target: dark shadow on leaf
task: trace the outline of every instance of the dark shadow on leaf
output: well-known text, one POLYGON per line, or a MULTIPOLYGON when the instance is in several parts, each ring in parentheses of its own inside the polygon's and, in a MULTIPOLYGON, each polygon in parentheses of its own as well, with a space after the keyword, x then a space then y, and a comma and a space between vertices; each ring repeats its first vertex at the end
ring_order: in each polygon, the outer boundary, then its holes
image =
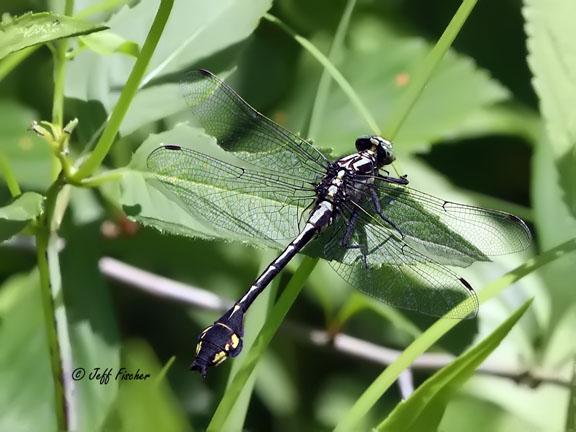
POLYGON ((132 205, 124 205, 122 206, 123 210, 127 216, 135 216, 139 215, 142 211, 142 208, 140 204, 136 204, 132 205))

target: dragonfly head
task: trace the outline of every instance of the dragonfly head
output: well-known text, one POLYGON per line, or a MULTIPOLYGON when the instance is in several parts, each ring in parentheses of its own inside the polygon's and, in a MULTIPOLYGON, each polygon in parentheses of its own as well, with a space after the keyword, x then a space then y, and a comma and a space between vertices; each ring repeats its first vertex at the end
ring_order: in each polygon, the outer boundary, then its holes
POLYGON ((374 135, 372 136, 362 136, 357 139, 355 144, 357 151, 373 150, 376 154, 376 160, 378 167, 390 164, 396 159, 393 151, 391 142, 379 136, 374 135))

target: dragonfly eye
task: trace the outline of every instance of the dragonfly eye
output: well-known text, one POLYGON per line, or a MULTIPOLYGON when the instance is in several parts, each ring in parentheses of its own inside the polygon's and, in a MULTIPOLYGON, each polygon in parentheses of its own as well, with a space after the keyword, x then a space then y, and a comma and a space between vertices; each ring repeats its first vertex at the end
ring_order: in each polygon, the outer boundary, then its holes
POLYGON ((367 150, 373 147, 374 145, 371 140, 371 137, 367 136, 363 136, 356 139, 355 144, 356 149, 360 152, 361 151, 367 150))
POLYGON ((377 165, 380 167, 391 164, 395 160, 395 156, 391 147, 391 145, 380 144, 377 148, 377 152, 376 161, 377 165))

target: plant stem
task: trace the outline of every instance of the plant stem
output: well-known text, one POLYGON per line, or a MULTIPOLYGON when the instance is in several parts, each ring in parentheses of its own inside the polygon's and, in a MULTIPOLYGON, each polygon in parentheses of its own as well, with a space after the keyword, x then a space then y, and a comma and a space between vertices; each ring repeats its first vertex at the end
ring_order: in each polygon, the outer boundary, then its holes
POLYGON ((341 88, 348 97, 361 116, 366 122, 374 134, 380 134, 380 129, 377 123, 358 95, 346 79, 322 52, 318 50, 315 46, 306 39, 298 34, 279 19, 272 15, 266 14, 264 18, 277 25, 283 30, 290 35, 315 58, 323 65, 330 74, 334 80, 341 88))
POLYGON ((66 64, 65 54, 68 44, 67 40, 64 39, 59 41, 55 42, 55 47, 52 51, 53 57, 53 71, 54 91, 52 111, 52 122, 57 128, 63 128, 64 98, 65 63, 66 64))
MULTIPOLYGON (((331 78, 327 68, 324 68, 321 76, 311 112, 307 136, 312 139, 315 139, 321 126, 321 122, 325 109, 330 91, 331 78)), ((334 64, 341 51, 344 40, 357 0, 348 0, 346 6, 339 23, 327 58, 334 64)))
POLYGON ((54 387, 54 398, 55 408, 58 430, 68 430, 69 425, 67 411, 67 404, 64 387, 64 380, 60 347, 58 336, 54 302, 52 291, 49 265, 48 260, 48 247, 51 234, 51 230, 50 226, 59 191, 61 190, 62 184, 59 177, 53 184, 47 193, 45 215, 41 218, 36 235, 36 241, 37 257, 40 280, 40 286, 44 320, 50 355, 51 368, 54 387))
POLYGON ((91 187, 89 188, 97 187, 109 182, 116 181, 120 180, 128 171, 128 169, 124 167, 110 170, 96 176, 86 178, 81 181, 78 185, 85 187, 91 187))
POLYGON ((391 139, 396 136, 403 123, 421 94, 436 68, 450 47, 471 12, 476 4, 478 0, 463 0, 461 5, 446 28, 439 40, 421 64, 416 70, 411 78, 409 85, 399 103, 398 108, 394 110, 390 119, 387 125, 384 129, 384 135, 391 139))
POLYGON ((2 172, 6 182, 7 186, 12 197, 14 198, 22 194, 20 187, 7 158, 0 152, 0 172, 2 172))
POLYGON ((206 431, 221 431, 234 405, 244 386, 252 374, 260 358, 276 333, 291 306, 297 297, 309 275, 315 266, 318 260, 306 256, 294 274, 277 302, 274 306, 267 321, 258 335, 252 347, 248 352, 241 367, 236 374, 232 383, 227 390, 217 408, 206 431))
POLYGON ((161 36, 173 6, 173 0, 162 0, 140 54, 123 89, 111 115, 107 125, 102 134, 92 153, 82 164, 74 176, 74 180, 78 182, 93 173, 102 163, 110 149, 118 132, 120 126, 137 91, 140 83, 161 36))
MULTIPOLYGON (((450 330, 461 321, 454 319, 439 319, 407 347, 394 362, 389 365, 364 392, 349 411, 338 424, 335 430, 340 431, 354 430, 358 423, 394 382, 403 370, 409 367, 411 363, 428 349, 450 330)), ((529 260, 520 266, 489 284, 479 293, 478 298, 481 304, 501 293, 503 289, 546 264, 550 263, 572 251, 576 250, 576 237, 536 257, 529 260)), ((460 303, 456 308, 462 307, 460 303)))

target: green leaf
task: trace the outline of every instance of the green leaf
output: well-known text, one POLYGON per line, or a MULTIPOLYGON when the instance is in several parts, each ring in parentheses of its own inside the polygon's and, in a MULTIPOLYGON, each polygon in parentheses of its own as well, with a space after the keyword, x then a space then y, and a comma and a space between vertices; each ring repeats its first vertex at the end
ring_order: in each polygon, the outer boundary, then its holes
POLYGON ((51 182, 51 166, 52 154, 47 143, 30 131, 30 126, 37 114, 25 107, 9 100, 0 100, 0 131, 2 131, 2 138, 0 142, 0 151, 12 168, 19 184, 26 189, 46 189, 51 182))
POLYGON ((106 27, 68 16, 59 15, 49 12, 34 13, 30 13, 14 18, 4 15, 0 27, 0 59, 11 53, 15 52, 28 47, 49 42, 63 38, 87 34, 103 30, 106 27))
MULTIPOLYGON (((536 147, 533 159, 533 186, 532 195, 535 222, 538 234, 538 238, 542 249, 546 249, 574 237, 576 230, 576 221, 565 202, 560 184, 560 178, 561 174, 554 165, 554 156, 546 142, 546 138, 544 138, 536 147)), ((573 281, 576 277, 576 266, 568 260, 560 260, 541 270, 540 274, 551 297, 551 314, 552 322, 548 330, 552 331, 558 322, 576 300, 576 292, 573 288, 573 281)))
MULTIPOLYGON (((508 99, 508 91, 489 76, 487 72, 477 67, 471 58, 449 51, 430 80, 395 139, 399 152, 411 152, 423 151, 438 140, 458 136, 461 127, 472 118, 492 106, 508 99)), ((432 48, 422 37, 401 35, 395 29, 395 25, 377 21, 371 17, 364 17, 354 21, 351 29, 349 49, 339 67, 380 125, 385 124, 398 104, 414 70, 432 48)), ((319 144, 334 147, 336 155, 350 153, 352 144, 358 136, 366 134, 367 130, 364 119, 360 118, 353 109, 347 97, 338 87, 334 86, 329 98, 319 133, 316 139, 319 144)), ((304 122, 313 92, 314 80, 309 79, 318 68, 316 62, 306 58, 299 73, 302 77, 297 93, 287 108, 290 125, 299 130, 304 122)), ((468 133, 469 125, 462 131, 468 133)), ((321 40, 316 45, 323 45, 321 40)))
POLYGON ((111 430, 119 432, 127 432, 131 431, 150 432, 163 431, 170 432, 191 431, 185 414, 165 379, 161 379, 164 375, 162 368, 153 350, 145 343, 141 341, 129 341, 124 348, 124 360, 122 366, 130 373, 134 373, 139 369, 142 374, 151 374, 149 379, 142 381, 121 381, 118 398, 102 430, 111 430))
POLYGON ((576 430, 576 358, 573 358, 573 366, 570 395, 568 405, 568 410, 566 422, 566 431, 572 431, 576 430))
POLYGON ((120 36, 111 31, 103 31, 98 33, 94 33, 86 36, 80 36, 80 41, 94 52, 103 55, 109 55, 115 53, 122 53, 134 57, 138 57, 140 50, 139 45, 131 41, 126 40, 120 36))
POLYGON ((576 102, 576 85, 574 72, 576 68, 576 28, 573 21, 576 14, 576 3, 571 0, 555 0, 554 7, 550 7, 550 2, 545 0, 525 0, 524 14, 526 21, 526 32, 528 36, 528 62, 534 77, 532 82, 540 101, 540 108, 545 121, 550 146, 556 159, 571 153, 574 162, 573 152, 576 145, 576 116, 574 109, 576 102))
MULTIPOLYGON (((576 231, 576 128, 576 77, 574 72, 576 68, 576 29, 573 24, 573 18, 576 14, 576 3, 570 0, 555 0, 553 7, 546 0, 526 0, 524 10, 526 32, 528 36, 528 62, 533 75, 533 84, 540 101, 540 110, 543 117, 546 132, 539 141, 534 158, 534 169, 532 198, 534 205, 535 221, 542 248, 548 248, 572 237, 576 231)), ((576 299, 576 293, 571 282, 576 276, 576 267, 571 263, 559 261, 542 273, 546 284, 552 295, 552 320, 559 320, 567 309, 576 299)))
POLYGON ((150 152, 161 144, 194 142, 210 148, 211 140, 196 129, 183 125, 179 125, 172 130, 159 134, 153 134, 145 141, 134 155, 128 171, 123 177, 119 185, 108 186, 104 188, 108 196, 119 203, 129 217, 142 223, 173 234, 204 238, 216 238, 219 234, 182 207, 174 196, 170 194, 149 176, 146 164, 146 159, 150 152))
POLYGON ((272 351, 268 351, 261 359, 258 366, 255 386, 255 390, 259 398, 271 413, 280 418, 289 416, 296 413, 298 402, 298 393, 293 379, 289 374, 281 358, 272 351))
POLYGON ((53 410, 53 385, 51 379, 49 356, 44 329, 43 312, 39 295, 40 291, 38 273, 34 271, 29 274, 14 276, 4 283, 0 290, 0 338, 2 345, 0 352, 0 403, 3 408, 0 412, 0 430, 10 431, 23 430, 55 430, 56 420, 53 410))
MULTIPOLYGON (((64 299, 69 336, 71 343, 73 368, 81 367, 88 372, 97 368, 111 368, 116 372, 120 364, 120 342, 115 317, 115 313, 107 284, 98 268, 98 261, 102 254, 98 240, 100 235, 99 222, 68 231, 66 239, 66 247, 61 254, 60 263, 64 299)), ((107 385, 101 385, 92 380, 84 379, 75 382, 74 395, 78 430, 93 430, 98 428, 103 422, 116 397, 119 381, 111 380, 107 385)))
MULTIPOLYGON (((186 107, 177 91, 156 92, 153 79, 164 75, 175 74, 171 79, 177 81, 177 75, 191 65, 243 40, 251 34, 258 24, 259 18, 271 7, 271 0, 243 0, 231 2, 207 2, 199 0, 176 1, 159 44, 153 55, 141 89, 133 102, 120 130, 121 134, 127 134, 148 122, 163 118, 186 107), (145 96, 149 92, 154 92, 149 96, 145 96)), ((127 57, 115 58, 113 62, 92 52, 82 52, 68 67, 65 92, 66 96, 84 100, 94 99, 101 101, 108 111, 112 109, 120 91, 127 79, 133 60, 127 57)), ((135 7, 124 7, 110 18, 107 24, 113 33, 124 39, 141 46, 146 36, 147 27, 141 23, 150 23, 158 7, 158 0, 140 1, 135 7)))
POLYGON ((408 400, 400 402, 397 406, 383 422, 379 424, 376 430, 381 431, 427 431, 437 430, 447 404, 458 388, 473 374, 475 370, 502 341, 528 308, 533 301, 529 300, 515 312, 493 332, 475 347, 460 356, 453 362, 436 373, 417 388, 408 400))
MULTIPOLYGON (((359 422, 396 380, 402 371, 409 367, 414 360, 427 350, 459 323, 455 319, 439 319, 409 345, 374 381, 364 392, 354 405, 338 424, 337 431, 351 430, 359 422)), ((498 295, 508 286, 540 268, 576 250, 576 238, 547 251, 513 270, 489 284, 479 292, 478 298, 481 304, 498 295)))
POLYGON ((0 242, 8 239, 21 230, 34 218, 40 215, 43 209, 43 203, 44 197, 37 193, 31 192, 27 192, 18 197, 11 203, 0 208, 0 242))

